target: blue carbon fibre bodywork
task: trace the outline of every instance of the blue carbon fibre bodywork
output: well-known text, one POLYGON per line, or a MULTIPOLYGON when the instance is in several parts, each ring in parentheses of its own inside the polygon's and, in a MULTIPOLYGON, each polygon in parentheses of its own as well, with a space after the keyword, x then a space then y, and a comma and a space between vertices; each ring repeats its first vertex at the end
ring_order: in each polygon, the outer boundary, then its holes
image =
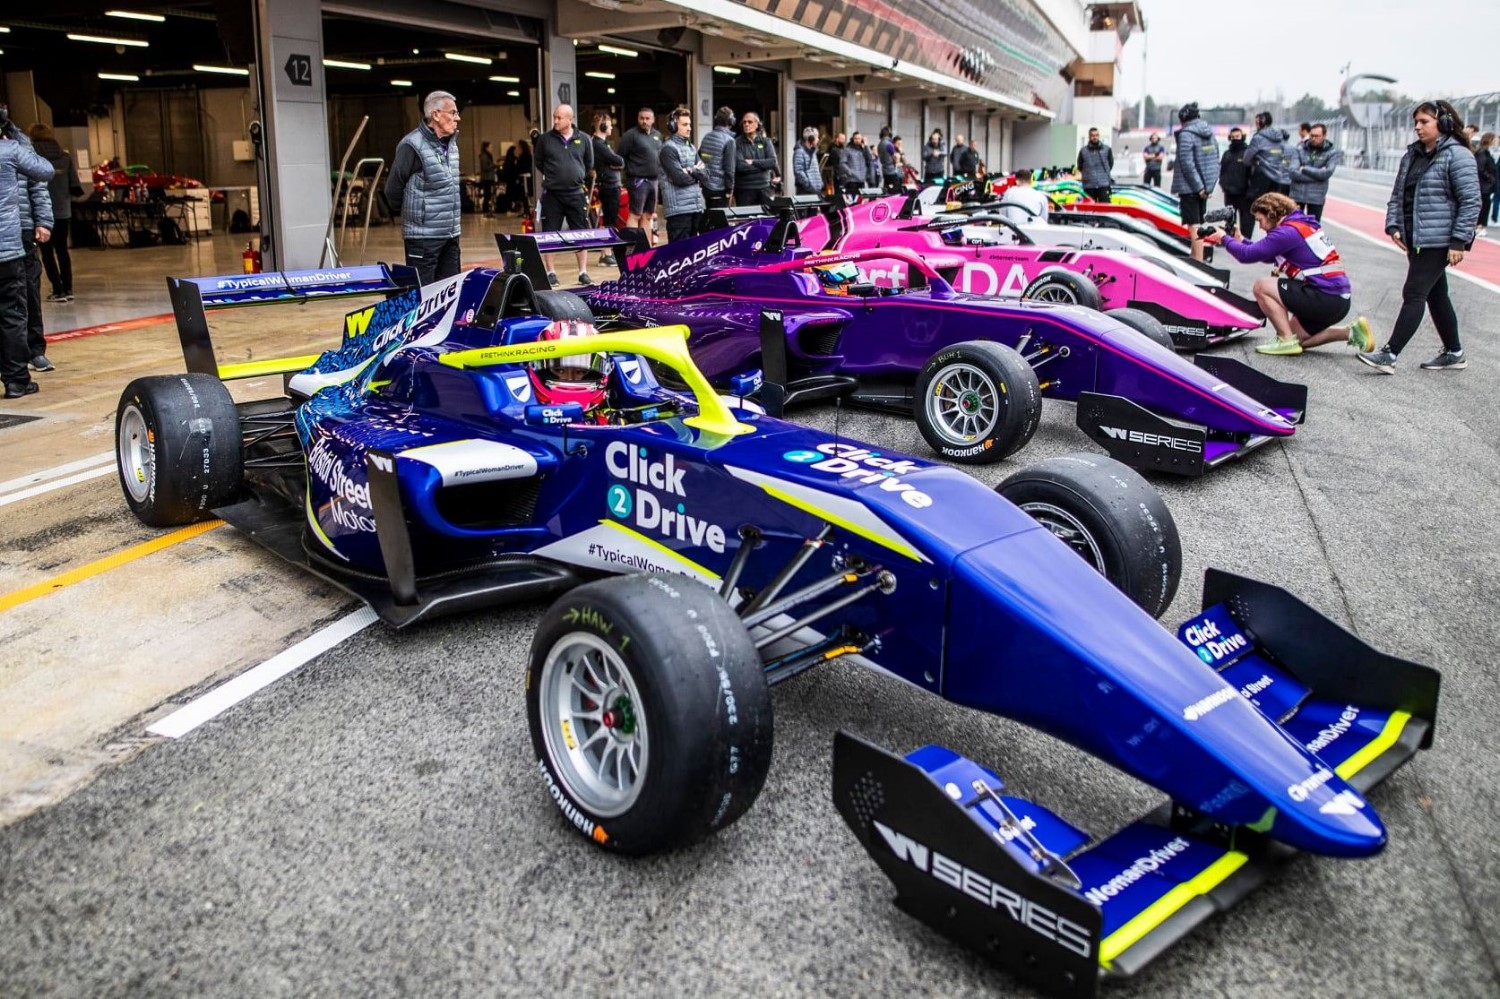
POLYGON ((537 401, 524 363, 444 363, 476 352, 535 341, 547 320, 527 316, 479 324, 491 287, 510 276, 478 269, 350 315, 343 344, 290 382, 306 391, 294 421, 307 464, 306 525, 323 560, 372 576, 386 572, 367 469, 371 460, 391 462, 419 579, 514 555, 599 573, 664 570, 717 585, 739 549, 741 527, 754 526, 762 539, 739 584, 757 590, 827 525, 833 531, 825 549, 791 581, 796 589, 847 565, 890 572, 892 590, 860 599, 818 626, 826 633, 848 627, 874 640, 863 661, 959 703, 1021 719, 1075 744, 1225 823, 1268 823, 1273 835, 1306 849, 1348 856, 1375 852, 1385 836, 1371 809, 1322 763, 1048 532, 992 490, 955 469, 745 411, 739 436, 698 429, 693 401, 660 388, 643 360, 613 353, 612 406, 641 413, 641 421, 542 424, 525 419, 537 401), (1360 803, 1339 813, 1321 807, 1335 799, 1360 803))

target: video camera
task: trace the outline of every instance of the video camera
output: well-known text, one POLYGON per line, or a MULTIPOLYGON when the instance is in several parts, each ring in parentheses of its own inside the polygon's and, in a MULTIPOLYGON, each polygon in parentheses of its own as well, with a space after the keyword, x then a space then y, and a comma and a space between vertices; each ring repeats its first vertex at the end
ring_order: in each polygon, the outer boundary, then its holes
POLYGON ((1196 229, 1196 235, 1200 238, 1206 237, 1215 231, 1215 227, 1221 224, 1225 233, 1232 236, 1236 234, 1238 211, 1229 205, 1221 208, 1206 212, 1202 220, 1202 224, 1196 229))

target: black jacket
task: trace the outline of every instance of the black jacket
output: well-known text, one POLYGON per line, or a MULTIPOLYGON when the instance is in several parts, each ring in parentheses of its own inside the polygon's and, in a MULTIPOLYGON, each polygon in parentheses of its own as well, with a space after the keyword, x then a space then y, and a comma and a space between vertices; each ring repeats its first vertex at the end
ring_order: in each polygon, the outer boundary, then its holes
POLYGON ((757 132, 752 139, 742 134, 737 136, 735 147, 735 184, 737 188, 756 190, 770 187, 772 175, 777 172, 779 161, 773 141, 763 132, 757 132))
POLYGON ((621 171, 625 161, 612 149, 604 138, 594 134, 592 138, 594 167, 596 171, 596 186, 603 188, 621 188, 621 171))
MULTIPOLYGON (((1481 196, 1492 195, 1497 188, 1497 179, 1500 179, 1500 171, 1495 160, 1486 149, 1475 150, 1481 196)), ((1480 220, 1480 224, 1484 225, 1484 220, 1480 220)))
POLYGON ((659 159, 663 141, 662 135, 653 128, 648 132, 644 132, 637 125, 625 131, 619 141, 619 154, 623 159, 626 179, 640 179, 657 180, 660 171, 659 159))
POLYGON ((536 141, 535 154, 538 168, 542 175, 542 190, 556 192, 580 190, 584 186, 586 176, 593 168, 593 145, 590 137, 575 129, 570 137, 565 139, 555 128, 540 135, 536 141))
POLYGON ((1238 145, 1231 143, 1221 159, 1219 183, 1226 196, 1233 198, 1241 197, 1249 191, 1249 170, 1242 159, 1249 146, 1242 140, 1238 145))

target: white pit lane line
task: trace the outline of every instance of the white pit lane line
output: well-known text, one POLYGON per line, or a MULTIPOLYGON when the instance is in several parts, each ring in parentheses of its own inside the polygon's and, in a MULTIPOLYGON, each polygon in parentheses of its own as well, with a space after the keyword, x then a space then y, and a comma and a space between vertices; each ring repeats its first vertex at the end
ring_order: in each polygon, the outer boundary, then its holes
POLYGON ((0 506, 4 506, 55 490, 109 474, 115 470, 115 454, 110 451, 8 480, 0 483, 0 506))
MULTIPOLYGON (((1404 256, 1404 252, 1399 249, 1388 239, 1379 239, 1342 223, 1329 219, 1323 224, 1335 227, 1366 242, 1404 256)), ((1500 294, 1500 286, 1455 267, 1449 267, 1446 272, 1449 277, 1461 279, 1495 294, 1500 294)))
POLYGON ((179 738, 243 701, 379 620, 374 611, 366 606, 340 618, 268 660, 206 693, 169 715, 148 726, 147 733, 168 738, 179 738))

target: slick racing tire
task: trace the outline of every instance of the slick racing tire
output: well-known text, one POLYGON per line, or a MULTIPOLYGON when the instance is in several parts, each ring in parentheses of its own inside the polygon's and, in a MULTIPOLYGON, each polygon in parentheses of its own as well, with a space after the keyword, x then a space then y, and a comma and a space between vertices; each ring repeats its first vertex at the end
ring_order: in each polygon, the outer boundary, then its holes
POLYGON ((1175 522, 1161 495, 1137 472, 1106 456, 1083 452, 1053 457, 1010 475, 995 488, 1000 494, 1037 520, 1152 616, 1159 618, 1171 604, 1181 576, 1181 546, 1175 522))
POLYGON ((1157 318, 1139 309, 1125 308, 1119 308, 1107 311, 1107 315, 1134 329, 1164 348, 1175 351, 1175 344, 1171 335, 1157 318))
POLYGON ((1097 311, 1102 309, 1102 300, 1099 290, 1088 278, 1070 271, 1057 269, 1045 271, 1026 286, 1022 293, 1022 299, 1058 304, 1069 304, 1078 305, 1097 311))
POLYGON ((772 710, 762 662, 740 619, 715 592, 693 580, 671 575, 633 575, 584 584, 558 599, 547 612, 533 639, 525 693, 531 736, 544 784, 569 824, 603 848, 635 856, 686 846, 734 822, 753 803, 765 780, 772 754, 772 710))
POLYGON ((137 378, 126 387, 117 405, 116 450, 118 479, 131 511, 147 525, 162 527, 191 523, 211 516, 211 510, 234 497, 241 487, 243 475, 242 434, 238 412, 228 390, 217 377, 201 373, 137 378))
POLYGON ((562 291, 536 290, 534 292, 539 312, 548 318, 555 320, 574 320, 593 323, 594 317, 587 303, 579 296, 570 292, 562 291))
POLYGON ((1032 368, 1017 352, 1004 345, 986 341, 968 341, 940 350, 924 366, 916 382, 914 415, 919 430, 929 446, 945 458, 958 463, 977 464, 996 462, 1014 453, 1030 441, 1038 425, 1042 403, 1038 380, 1032 368))

